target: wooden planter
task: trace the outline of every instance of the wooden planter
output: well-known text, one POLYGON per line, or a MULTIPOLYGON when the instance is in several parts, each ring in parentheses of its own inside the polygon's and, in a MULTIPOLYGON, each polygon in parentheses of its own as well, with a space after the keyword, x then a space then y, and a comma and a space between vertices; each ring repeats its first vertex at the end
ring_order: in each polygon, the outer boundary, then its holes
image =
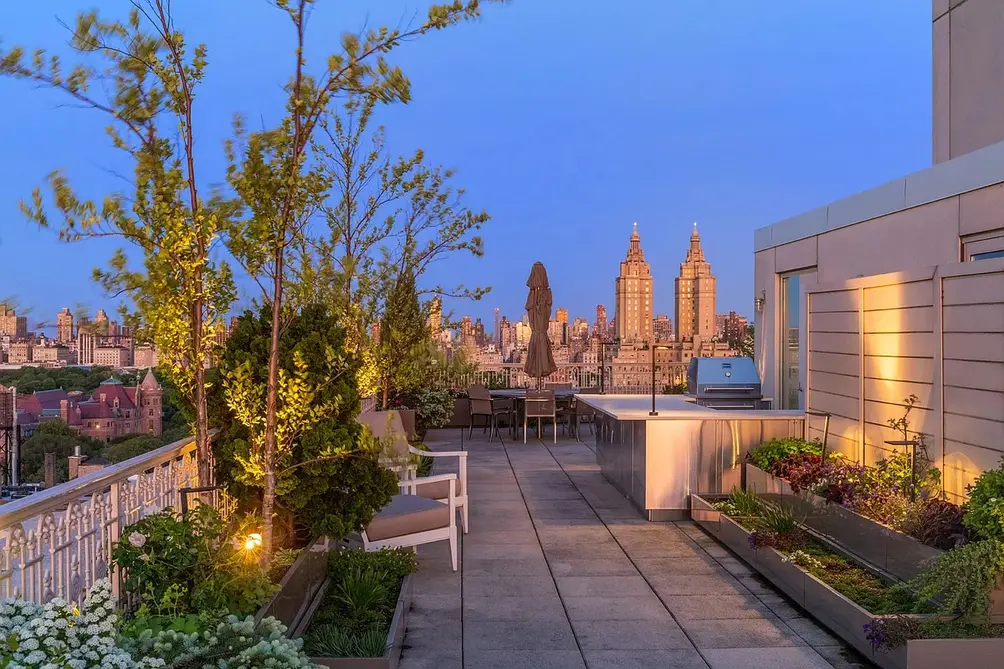
POLYGON ((878 522, 805 491, 793 492, 787 482, 748 463, 744 466, 747 490, 754 490, 766 498, 790 508, 805 526, 829 538, 852 557, 900 580, 910 580, 923 571, 927 562, 940 556, 943 552, 878 522))
POLYGON ((327 578, 328 551, 326 546, 321 540, 317 540, 302 550, 279 584, 279 590, 258 612, 255 618, 256 623, 269 616, 274 617, 280 621, 290 630, 295 629, 304 619, 316 595, 321 589, 327 578))
MULTIPOLYGON (((386 642, 387 650, 383 657, 364 658, 311 657, 311 662, 315 665, 339 669, 397 669, 399 663, 407 622, 407 618, 411 605, 411 596, 413 584, 413 575, 408 575, 403 579, 394 614, 389 627, 386 642)), ((313 616, 323 603, 329 586, 329 579, 326 579, 322 587, 316 594, 304 618, 294 631, 293 637, 298 638, 305 633, 313 616)))

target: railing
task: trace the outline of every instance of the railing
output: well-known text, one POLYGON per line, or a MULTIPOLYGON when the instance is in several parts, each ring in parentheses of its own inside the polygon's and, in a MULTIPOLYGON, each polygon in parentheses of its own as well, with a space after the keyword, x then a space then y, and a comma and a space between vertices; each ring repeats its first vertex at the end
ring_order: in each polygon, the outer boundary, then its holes
MULTIPOLYGON (((195 439, 188 438, 10 503, 0 506, 0 598, 19 597, 38 602, 46 602, 56 597, 79 603, 95 581, 109 575, 111 550, 126 526, 169 507, 180 508, 179 489, 199 486, 195 439)), ((113 590, 118 594, 117 579, 112 578, 113 590)))
MULTIPOLYGON (((571 383, 577 388, 603 387, 606 393, 637 394, 651 393, 651 368, 649 362, 640 360, 636 362, 601 365, 597 363, 570 363, 558 364, 556 371, 545 379, 545 383, 571 383)), ((485 366, 471 373, 437 380, 438 385, 449 390, 461 390, 475 384, 483 385, 492 388, 515 388, 532 387, 536 385, 536 379, 526 374, 521 363, 502 363, 485 366)), ((656 390, 660 393, 667 387, 686 383, 686 378, 688 363, 682 362, 665 363, 657 362, 656 390)))

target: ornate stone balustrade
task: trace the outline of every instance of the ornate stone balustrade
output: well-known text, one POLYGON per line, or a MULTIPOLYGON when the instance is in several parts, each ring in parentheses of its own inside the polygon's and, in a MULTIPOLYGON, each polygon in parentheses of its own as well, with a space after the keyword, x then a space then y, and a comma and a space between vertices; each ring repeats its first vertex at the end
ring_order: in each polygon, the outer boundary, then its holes
MULTIPOLYGON (((179 489, 199 486, 195 439, 188 438, 27 497, 0 506, 0 598, 21 597, 41 603, 56 597, 79 603, 93 582, 108 575, 111 549, 125 527, 141 518, 169 507, 180 508, 179 489)), ((118 592, 117 579, 112 579, 113 587, 118 592)))

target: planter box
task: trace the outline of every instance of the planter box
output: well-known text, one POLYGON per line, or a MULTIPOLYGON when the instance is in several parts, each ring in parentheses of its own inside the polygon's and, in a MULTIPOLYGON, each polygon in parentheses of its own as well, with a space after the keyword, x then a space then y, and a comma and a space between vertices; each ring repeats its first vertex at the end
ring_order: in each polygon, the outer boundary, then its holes
POLYGON ((402 426, 406 434, 407 439, 409 442, 413 442, 417 440, 416 421, 416 414, 414 409, 392 409, 399 414, 402 426))
POLYGON ((279 591, 260 609, 255 618, 256 623, 269 615, 279 620, 290 630, 295 629, 304 619, 317 593, 321 590, 326 578, 328 558, 328 550, 322 540, 318 540, 302 550, 279 584, 279 591))
POLYGON ((691 519, 717 539, 720 539, 720 523, 721 513, 713 506, 711 502, 695 494, 691 494, 691 519))
MULTIPOLYGON (((403 579, 394 614, 389 627, 386 642, 387 650, 383 657, 365 658, 312 657, 311 661, 314 665, 328 667, 332 669, 397 669, 399 662, 406 629, 408 613, 411 607, 411 596, 413 584, 413 575, 408 575, 403 579)), ((298 626, 293 635, 294 639, 300 637, 306 630, 311 619, 323 602, 329 585, 326 579, 324 586, 316 595, 305 618, 298 626)))
POLYGON ((997 638, 993 639, 937 639, 908 641, 906 669, 942 669, 962 665, 969 669, 1000 669, 1004 655, 1004 639, 997 638))
POLYGON ((820 497, 805 491, 794 493, 787 482, 747 463, 745 469, 747 486, 759 492, 764 490, 763 496, 790 508, 805 526, 833 540, 844 551, 859 561, 864 562, 900 580, 910 580, 923 570, 926 562, 940 556, 943 551, 926 545, 911 537, 836 504, 830 504, 820 497))

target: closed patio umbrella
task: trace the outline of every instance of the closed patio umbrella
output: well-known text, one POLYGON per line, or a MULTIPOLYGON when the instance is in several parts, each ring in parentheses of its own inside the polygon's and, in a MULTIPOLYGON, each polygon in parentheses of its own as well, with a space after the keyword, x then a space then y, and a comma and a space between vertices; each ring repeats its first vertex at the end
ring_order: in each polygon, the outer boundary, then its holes
POLYGON ((557 368, 554 361, 548 336, 548 328, 551 314, 552 298, 544 265, 538 261, 533 266, 527 284, 530 290, 525 305, 531 330, 531 334, 524 371, 530 376, 538 379, 538 388, 541 388, 541 379, 553 373, 557 368))

